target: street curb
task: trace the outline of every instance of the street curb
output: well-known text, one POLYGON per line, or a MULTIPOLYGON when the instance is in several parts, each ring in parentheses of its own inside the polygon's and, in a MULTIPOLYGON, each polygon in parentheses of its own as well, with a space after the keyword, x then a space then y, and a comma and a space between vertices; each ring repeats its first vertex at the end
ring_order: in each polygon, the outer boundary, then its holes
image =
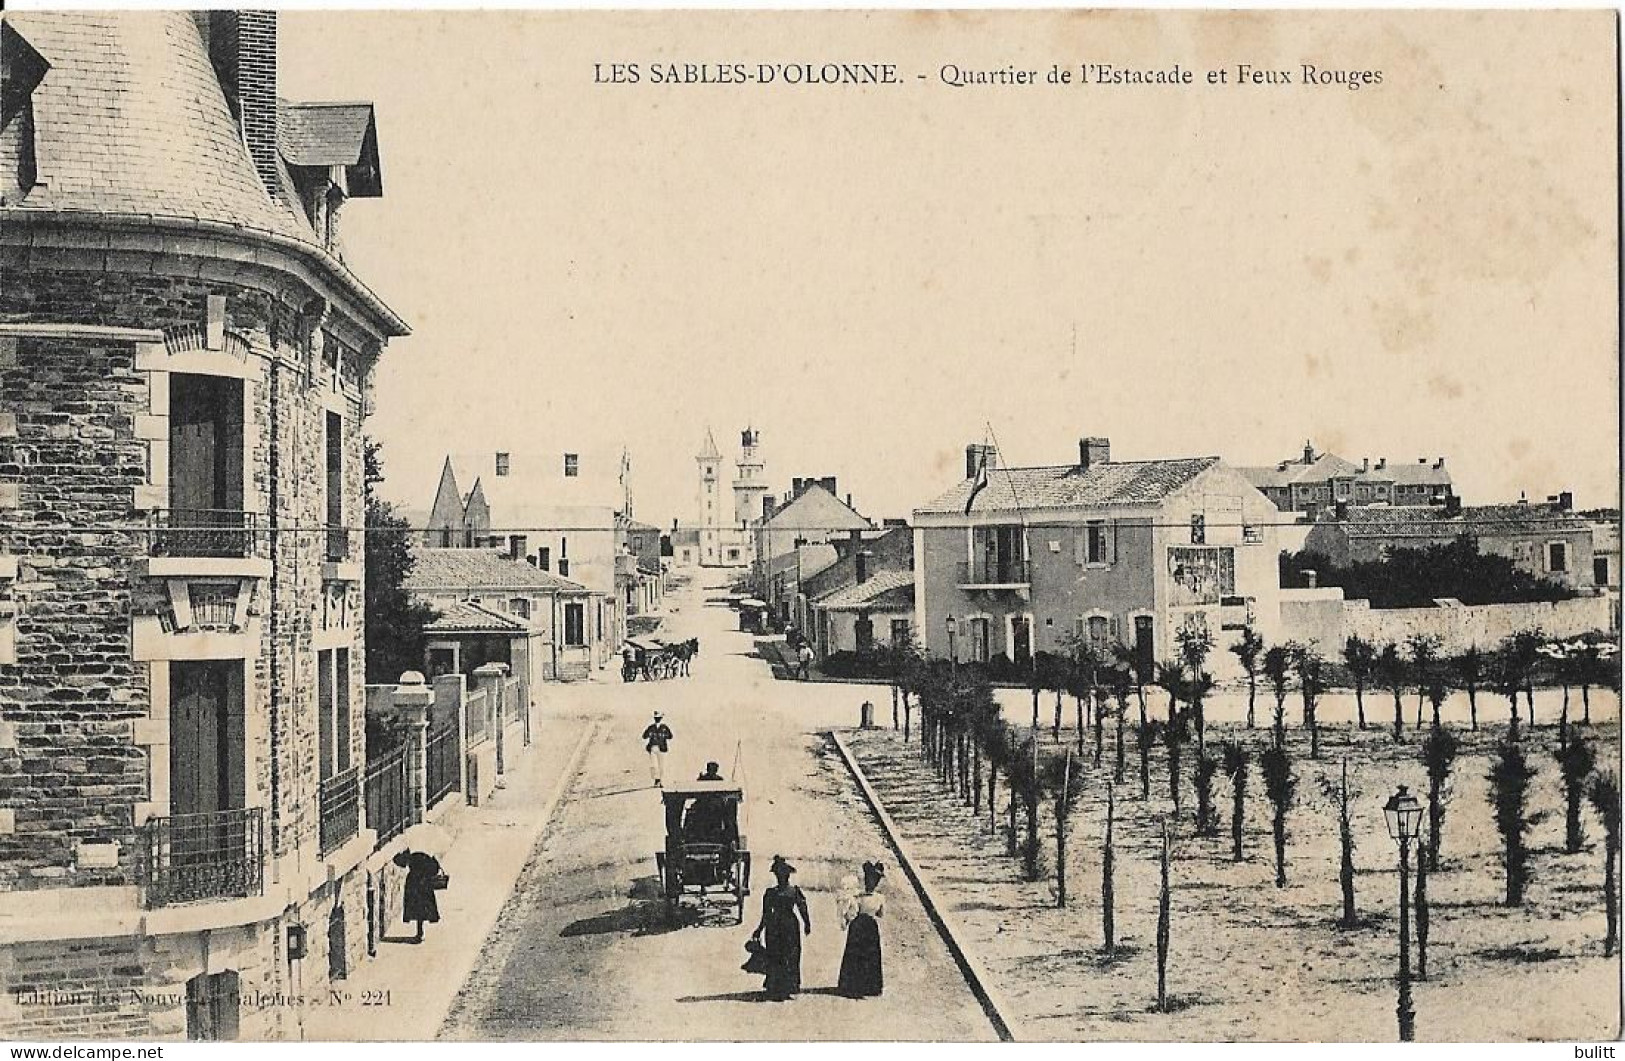
MULTIPOLYGON (((529 854, 540 841, 550 824, 559 805, 571 787, 591 742, 598 732, 598 720, 588 719, 587 724, 560 775, 559 780, 543 806, 537 824, 526 839, 527 858, 521 863, 515 884, 529 862, 529 854)), ((499 922, 507 903, 500 903, 491 918, 480 925, 475 938, 480 942, 470 953, 466 962, 459 962, 455 968, 448 970, 459 986, 433 1024, 437 1033, 442 1032, 451 1010, 484 951, 484 943, 499 922)))
POLYGON ((943 940, 961 973, 1001 1041, 1010 1042, 1018 1041, 1012 1021, 1005 1015, 1013 1010, 991 985, 991 978, 981 964, 959 940, 957 924, 917 869, 899 830, 843 740, 831 729, 826 735, 831 740, 878 820, 889 844, 920 899, 922 906, 943 940))

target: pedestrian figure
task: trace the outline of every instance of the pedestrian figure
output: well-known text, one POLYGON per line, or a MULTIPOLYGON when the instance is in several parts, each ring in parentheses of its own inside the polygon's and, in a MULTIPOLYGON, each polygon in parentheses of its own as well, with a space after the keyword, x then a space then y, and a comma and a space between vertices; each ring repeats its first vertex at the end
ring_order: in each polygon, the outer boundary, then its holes
POLYGON ((799 888, 789 883, 796 869, 780 856, 774 855, 770 870, 778 883, 763 892, 761 919, 751 938, 761 942, 765 977, 764 992, 771 1001, 786 1001, 801 990, 801 936, 812 931, 806 898, 799 888))
POLYGON ((884 875, 884 866, 878 862, 863 864, 863 892, 847 897, 843 904, 842 917, 847 927, 847 940, 838 978, 838 993, 850 998, 878 997, 883 991, 883 972, 879 921, 884 911, 884 897, 877 892, 884 875))
POLYGON ((705 766, 705 770, 697 778, 698 781, 720 781, 725 780, 720 773, 720 768, 718 763, 713 761, 708 761, 705 766))
POLYGON ((623 682, 631 682, 635 681, 638 673, 637 650, 632 644, 628 643, 623 646, 622 653, 622 672, 623 682))
POLYGON ((439 919, 436 890, 445 886, 446 879, 438 860, 431 855, 405 848, 392 859, 394 864, 407 870, 403 891, 403 922, 416 923, 416 934, 412 942, 416 944, 424 941, 424 923, 438 923, 439 919))
POLYGON ((664 723, 662 714, 656 712, 653 716, 653 722, 643 731, 642 736, 646 743, 646 750, 649 755, 652 780, 655 787, 663 787, 665 758, 669 750, 669 743, 674 737, 672 730, 664 723))
POLYGON ((804 681, 809 680, 811 664, 814 660, 814 653, 810 645, 803 643, 797 651, 797 668, 796 675, 798 680, 804 681))

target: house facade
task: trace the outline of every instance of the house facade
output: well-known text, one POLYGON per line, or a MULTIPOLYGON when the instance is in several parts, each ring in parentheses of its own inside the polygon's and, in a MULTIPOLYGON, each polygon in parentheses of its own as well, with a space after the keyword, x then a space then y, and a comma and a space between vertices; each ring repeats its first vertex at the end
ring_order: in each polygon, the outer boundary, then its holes
POLYGON ((1304 513, 1312 517, 1337 506, 1394 505, 1421 505, 1441 503, 1453 494, 1453 484, 1443 456, 1431 461, 1421 457, 1414 464, 1400 462, 1390 465, 1385 456, 1374 463, 1366 457, 1357 465, 1332 453, 1318 453, 1307 440, 1300 458, 1284 460, 1273 466, 1239 468, 1244 477, 1283 511, 1304 513))
POLYGON ((638 581, 637 564, 627 562, 632 511, 631 462, 625 451, 564 451, 524 453, 503 451, 447 455, 422 541, 432 547, 495 549, 582 585, 594 594, 593 612, 589 617, 595 667, 605 667, 626 635, 627 589, 638 581))
POLYGON ((1020 666, 1036 652, 1062 652, 1067 634, 1085 636, 1103 651, 1115 642, 1132 647, 1150 659, 1171 657, 1179 628, 1205 626, 1216 640, 1208 669, 1223 676, 1232 661, 1224 648, 1248 622, 1270 639, 1279 622, 1279 579, 1275 527, 1280 511, 1239 473, 1216 457, 1121 462, 1112 460, 1108 439, 1082 439, 1076 464, 1000 469, 990 446, 967 447, 966 479, 914 512, 914 636, 928 655, 982 663, 1001 656, 1020 666))
POLYGON ((1572 511, 1572 496, 1565 492, 1543 504, 1521 503, 1463 507, 1454 498, 1441 505, 1354 509, 1316 523, 1305 538, 1305 551, 1323 554, 1338 565, 1381 560, 1395 548, 1420 548, 1448 544, 1466 533, 1476 538, 1481 552, 1509 557, 1522 571, 1581 591, 1596 586, 1592 525, 1572 511))
POLYGON ((534 695, 543 681, 587 679, 600 653, 592 617, 597 614, 597 595, 582 585, 523 561, 487 549, 414 549, 414 566, 405 586, 414 598, 435 608, 440 617, 426 627, 425 673, 432 677, 448 673, 471 675, 482 665, 493 662, 506 664, 534 695))
MULTIPOLYGON (((852 507, 850 496, 843 502, 837 495, 836 477, 793 478, 791 491, 779 503, 764 495, 762 517, 753 526, 755 545, 754 582, 769 607, 769 614, 781 625, 793 621, 800 580, 810 576, 808 560, 822 560, 822 554, 798 554, 798 550, 847 538, 851 532, 872 529, 872 524, 852 507)), ((828 556, 836 555, 832 547, 828 556)))
POLYGON ((839 550, 838 560, 802 581, 796 609, 798 626, 805 631, 820 659, 836 652, 869 652, 895 644, 907 644, 914 634, 914 533, 908 526, 897 526, 875 531, 852 531, 846 540, 827 543, 839 550))
POLYGON ((7 96, 0 139, 0 752, 0 1038, 295 1038, 300 1016, 287 1006, 243 1006, 245 994, 320 994, 366 954, 371 837, 359 772, 366 759, 363 682, 362 429, 373 369, 387 342, 409 329, 341 260, 337 221, 348 200, 382 192, 372 107, 278 101, 275 12, 58 12, 8 13, 0 31, 7 96))

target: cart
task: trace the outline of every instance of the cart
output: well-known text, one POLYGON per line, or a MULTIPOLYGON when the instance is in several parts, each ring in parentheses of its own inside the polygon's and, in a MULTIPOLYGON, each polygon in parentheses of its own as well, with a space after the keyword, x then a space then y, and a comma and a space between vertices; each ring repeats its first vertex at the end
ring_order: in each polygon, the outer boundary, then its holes
POLYGON ((664 849, 655 854, 661 886, 669 912, 675 913, 684 894, 697 894, 702 904, 714 896, 735 904, 736 922, 743 923, 745 899, 749 894, 750 857, 745 838, 739 831, 739 808, 744 798, 743 789, 728 782, 701 781, 662 790, 666 836, 664 849))

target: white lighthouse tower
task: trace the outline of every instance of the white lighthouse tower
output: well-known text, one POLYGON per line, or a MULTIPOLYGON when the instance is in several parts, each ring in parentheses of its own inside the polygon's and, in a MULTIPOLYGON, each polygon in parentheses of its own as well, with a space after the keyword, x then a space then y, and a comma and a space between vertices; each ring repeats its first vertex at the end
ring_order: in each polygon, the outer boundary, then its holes
POLYGON ((699 477, 697 519, 699 545, 698 558, 701 565, 712 566, 722 562, 722 530, 729 522, 722 506, 723 500, 720 494, 722 458, 709 427, 702 448, 696 456, 699 477))

